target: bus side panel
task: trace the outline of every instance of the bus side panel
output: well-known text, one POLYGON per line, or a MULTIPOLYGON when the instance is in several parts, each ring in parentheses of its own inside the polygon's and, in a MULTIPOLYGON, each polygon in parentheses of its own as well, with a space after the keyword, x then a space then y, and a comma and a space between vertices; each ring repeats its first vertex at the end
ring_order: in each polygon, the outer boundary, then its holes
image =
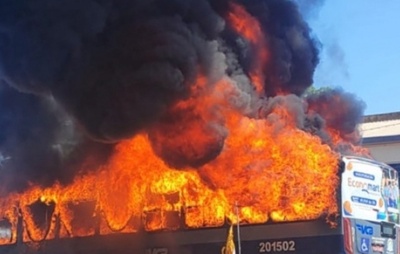
MULTIPOLYGON (((305 237, 300 238, 280 239, 274 239, 251 241, 246 241, 241 243, 241 253, 246 254, 323 254, 344 254, 343 247, 343 235, 331 235, 329 236, 305 237)), ((184 246, 184 251, 180 251, 176 253, 195 254, 220 254, 225 243, 213 244, 200 244, 188 246, 184 246)), ((239 247, 236 241, 236 253, 239 253, 239 247)), ((176 254, 172 250, 169 254, 176 254)))

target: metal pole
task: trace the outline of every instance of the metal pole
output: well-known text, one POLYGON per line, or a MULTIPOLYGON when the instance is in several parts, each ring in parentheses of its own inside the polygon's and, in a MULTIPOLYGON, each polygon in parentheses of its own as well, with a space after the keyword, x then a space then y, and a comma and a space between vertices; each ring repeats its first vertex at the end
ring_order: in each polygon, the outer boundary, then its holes
POLYGON ((237 230, 238 246, 238 254, 241 254, 241 246, 240 231, 240 225, 239 214, 237 202, 235 202, 236 211, 237 221, 237 230))

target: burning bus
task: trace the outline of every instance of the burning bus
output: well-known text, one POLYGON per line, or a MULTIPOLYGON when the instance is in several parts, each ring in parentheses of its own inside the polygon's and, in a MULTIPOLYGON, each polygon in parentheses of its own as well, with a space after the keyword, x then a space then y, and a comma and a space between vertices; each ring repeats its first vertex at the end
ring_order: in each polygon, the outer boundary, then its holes
POLYGON ((249 253, 358 253, 397 253, 398 197, 398 176, 391 168, 377 162, 340 155, 355 155, 371 159, 369 152, 360 147, 360 137, 357 127, 361 121, 365 105, 354 96, 339 89, 312 89, 314 71, 318 63, 318 43, 293 0, 96 0, 76 1, 72 0, 6 1, 0 3, 0 253, 218 253, 232 249, 234 239, 237 250, 249 253), (232 224, 239 230, 227 230, 232 224), (229 234, 229 246, 223 246, 229 234))
MULTIPOLYGON (((100 212, 101 196, 96 200, 56 205, 45 201, 45 197, 25 207, 20 207, 20 214, 13 217, 9 214, 8 220, 2 220, 0 237, 2 245, 0 249, 1 253, 19 253, 23 250, 27 253, 96 253, 185 253, 189 254, 220 253, 225 247, 228 225, 235 225, 235 232, 230 228, 231 237, 237 253, 296 253, 300 254, 383 253, 400 253, 398 241, 399 233, 399 183, 398 172, 386 165, 375 161, 358 157, 344 156, 337 165, 340 182, 336 190, 331 188, 332 203, 326 204, 338 209, 336 213, 311 214, 310 209, 317 209, 317 203, 303 201, 293 202, 282 210, 271 210, 267 213, 261 214, 259 209, 235 203, 231 210, 220 201, 208 204, 203 203, 194 197, 186 199, 190 187, 184 184, 178 189, 161 193, 147 193, 146 204, 141 213, 126 215, 127 206, 111 216, 106 213, 106 209, 100 212), (70 220, 71 215, 76 216, 70 220)), ((304 190, 303 195, 307 198, 313 194, 313 190, 304 190)), ((322 197, 317 195, 312 197, 323 202, 322 197)))

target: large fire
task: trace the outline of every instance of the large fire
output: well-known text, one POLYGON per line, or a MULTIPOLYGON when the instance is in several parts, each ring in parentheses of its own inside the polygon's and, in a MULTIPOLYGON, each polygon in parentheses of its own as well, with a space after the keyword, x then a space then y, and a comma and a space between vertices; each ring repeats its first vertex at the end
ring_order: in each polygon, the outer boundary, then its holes
MULTIPOLYGON (((235 100, 236 82, 226 75, 219 80, 208 80, 203 74, 198 74, 195 84, 191 88, 191 96, 172 105, 168 110, 179 113, 188 109, 197 117, 186 119, 179 136, 160 135, 167 129, 152 130, 152 137, 165 143, 194 157, 206 150, 222 136, 222 151, 209 162, 201 165, 195 169, 186 165, 179 169, 174 168, 160 158, 157 154, 160 148, 150 141, 150 135, 144 131, 117 144, 111 157, 105 165, 75 177, 73 183, 66 185, 57 183, 47 189, 34 184, 26 192, 10 194, 0 199, 0 215, 11 225, 13 238, 15 242, 19 218, 23 218, 23 241, 33 241, 118 232, 135 232, 143 229, 147 231, 172 230, 187 228, 218 227, 227 222, 247 224, 315 219, 325 215, 335 215, 337 211, 336 191, 338 183, 338 155, 318 137, 296 127, 295 118, 285 104, 275 106, 266 117, 248 115, 230 104, 235 100), (191 138, 197 140, 200 147, 189 146, 191 138), (45 219, 38 219, 37 214, 44 214, 45 219), (209 123, 205 128, 199 121, 209 123)), ((238 4, 231 4, 227 19, 232 29, 250 43, 256 55, 249 74, 251 82, 255 87, 255 97, 262 95, 265 87, 265 73, 270 57, 268 42, 257 20, 238 4)), ((333 142, 339 142, 340 137, 336 135, 333 142)), ((6 238, 1 244, 8 243, 6 238)))
MULTIPOLYGON (((95 225, 79 224, 74 212, 79 204, 87 204, 86 209, 90 210, 88 218, 101 217, 100 234, 107 234, 113 232, 135 232, 141 228, 141 222, 147 231, 179 229, 183 219, 186 228, 214 227, 223 225, 226 219, 234 223, 263 223, 269 221, 288 221, 314 219, 324 214, 334 214, 337 210, 335 195, 337 184, 337 156, 327 145, 323 145, 319 138, 294 128, 284 109, 280 107, 275 113, 274 121, 247 118, 232 110, 223 111, 229 133, 222 152, 216 159, 197 170, 177 170, 168 166, 155 155, 146 135, 141 134, 119 143, 107 165, 98 170, 96 174, 88 174, 77 177, 72 185, 64 186, 57 184, 50 188, 42 188, 35 186, 23 193, 11 195, 2 200, 0 214, 7 218, 15 229, 18 215, 14 207, 19 207, 22 213, 26 229, 23 239, 37 241, 54 238, 56 234, 56 217, 59 221, 58 237, 67 237, 91 235, 95 233, 95 225), (44 228, 39 227, 35 221, 30 206, 38 202, 54 207, 51 223, 44 228)), ((222 80, 216 86, 215 93, 230 85, 228 80, 222 80)), ((200 98, 197 104, 206 107, 212 100, 211 96, 200 98)), ((194 138, 203 138, 194 131, 189 134, 194 138)))

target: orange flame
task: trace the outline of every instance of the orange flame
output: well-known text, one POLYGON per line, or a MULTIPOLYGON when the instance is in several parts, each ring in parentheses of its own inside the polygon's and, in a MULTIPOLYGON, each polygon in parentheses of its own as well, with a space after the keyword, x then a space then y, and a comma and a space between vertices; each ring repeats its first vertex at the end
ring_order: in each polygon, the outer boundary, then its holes
MULTIPOLYGON (((348 134, 348 138, 342 136, 344 135, 339 132, 339 131, 332 128, 326 128, 331 139, 332 145, 334 147, 338 147, 345 140, 353 139, 355 135, 359 135, 358 134, 352 133, 348 134)), ((346 142, 346 146, 348 146, 348 149, 351 153, 366 157, 367 158, 371 158, 372 160, 372 155, 368 149, 360 146, 356 146, 349 142, 346 142)))
MULTIPOLYGON (((38 241, 60 237, 89 236, 97 233, 108 234, 115 232, 135 232, 143 227, 147 231, 179 229, 183 224, 185 228, 216 227, 224 224, 226 220, 237 223, 239 217, 240 223, 263 223, 269 220, 276 221, 289 221, 314 219, 324 214, 335 214, 338 210, 335 198, 335 193, 338 182, 337 171, 337 155, 333 152, 316 137, 295 128, 284 108, 279 108, 274 111, 275 119, 251 119, 226 106, 228 96, 233 84, 226 78, 218 82, 211 92, 201 92, 205 87, 206 78, 199 76, 197 87, 198 97, 179 103, 174 107, 192 107, 205 117, 216 117, 209 112, 215 112, 215 105, 220 105, 217 116, 222 118, 229 132, 222 151, 216 159, 196 170, 191 169, 179 170, 168 167, 153 151, 146 134, 141 134, 119 143, 108 163, 94 173, 76 177, 74 182, 66 187, 56 184, 50 188, 33 187, 21 194, 11 194, 5 198, 1 199, 0 214, 9 220, 13 227, 14 240, 18 213, 14 208, 19 206, 24 220, 24 241, 38 241), (36 203, 54 205, 53 211, 49 216, 49 223, 41 226, 37 225, 30 207, 36 203)), ((203 138, 190 131, 183 133, 194 138, 203 138)))
POLYGON ((228 15, 228 20, 233 29, 244 38, 249 41, 254 51, 255 59, 249 75, 251 80, 255 87, 257 92, 261 95, 264 90, 264 83, 265 77, 264 70, 269 61, 270 55, 267 46, 267 42, 260 25, 257 19, 251 16, 240 4, 230 3, 231 11, 228 15))

